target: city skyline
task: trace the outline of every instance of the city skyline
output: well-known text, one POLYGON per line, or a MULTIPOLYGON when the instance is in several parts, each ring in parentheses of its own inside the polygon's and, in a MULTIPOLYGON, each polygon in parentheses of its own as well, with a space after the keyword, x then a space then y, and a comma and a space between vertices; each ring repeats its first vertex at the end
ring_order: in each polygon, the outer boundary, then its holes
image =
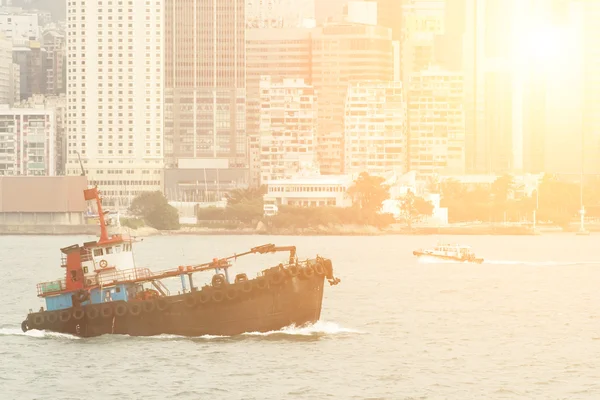
MULTIPOLYGON (((0 22, 2 52, 0 70, 0 100, 12 107, 36 94, 51 97, 66 92, 64 131, 55 127, 54 159, 67 161, 53 171, 80 175, 79 156, 92 182, 101 184, 115 203, 127 202, 142 191, 171 188, 173 192, 215 197, 224 188, 260 185, 265 162, 274 158, 261 145, 273 132, 266 132, 260 83, 267 77, 274 82, 300 82, 313 89, 314 155, 292 164, 298 174, 304 168, 334 175, 359 173, 414 172, 423 183, 441 175, 527 173, 600 174, 600 127, 597 83, 600 70, 596 41, 588 40, 598 29, 593 18, 600 13, 600 1, 401 0, 376 0, 293 2, 286 0, 220 2, 157 0, 141 3, 129 0, 113 5, 107 0, 94 6, 78 1, 69 2, 63 25, 42 11, 5 7, 0 22), (406 118, 390 139, 399 145, 402 162, 376 163, 352 159, 361 142, 376 137, 382 126, 374 116, 384 108, 389 111, 382 118, 406 118), (362 87, 399 88, 403 99, 392 106, 368 102, 365 116, 351 91, 362 87), (429 90, 422 80, 434 71, 441 80, 429 90), (444 90, 450 90, 452 101, 444 97, 444 90), (425 167, 430 159, 434 168, 425 167)), ((277 107, 298 107, 286 100, 277 107)), ((387 153, 368 155, 388 159, 387 153)), ((286 122, 288 132, 298 128, 286 122)), ((274 154, 286 150, 282 143, 274 154)))

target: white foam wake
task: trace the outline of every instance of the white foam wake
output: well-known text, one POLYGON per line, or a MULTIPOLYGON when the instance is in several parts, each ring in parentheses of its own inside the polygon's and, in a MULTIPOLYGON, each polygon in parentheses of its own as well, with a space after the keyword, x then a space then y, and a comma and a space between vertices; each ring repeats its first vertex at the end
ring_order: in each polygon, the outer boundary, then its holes
POLYGON ((276 331, 262 332, 252 332, 244 333, 245 336, 262 336, 279 335, 283 334, 285 335, 302 336, 325 335, 332 335, 348 333, 363 333, 353 329, 341 327, 341 326, 333 322, 322 321, 318 321, 314 324, 298 327, 294 325, 289 326, 276 331))
POLYGON ((46 331, 35 330, 31 330, 26 332, 22 332, 21 328, 0 328, 0 336, 25 336, 33 338, 51 338, 74 339, 82 339, 79 337, 68 334, 46 331))
POLYGON ((425 264, 455 264, 468 263, 468 261, 460 261, 456 260, 444 259, 439 258, 430 256, 422 256, 418 257, 418 263, 425 264))
MULTIPOLYGON (((363 333, 357 330, 342 327, 336 323, 324 321, 318 321, 314 324, 299 326, 291 325, 280 330, 264 332, 250 332, 244 333, 239 336, 270 336, 274 335, 305 336, 334 335, 353 333, 363 333)), ((25 333, 19 328, 0 328, 0 336, 25 336, 33 338, 51 338, 74 339, 82 339, 79 337, 67 334, 46 331, 32 330, 25 333)), ((162 335, 137 337, 126 335, 128 337, 139 339, 157 339, 162 340, 185 339, 191 339, 188 337, 170 334, 164 334, 162 335)), ((233 336, 204 335, 192 338, 194 339, 203 339, 207 340, 231 338, 233 336)))

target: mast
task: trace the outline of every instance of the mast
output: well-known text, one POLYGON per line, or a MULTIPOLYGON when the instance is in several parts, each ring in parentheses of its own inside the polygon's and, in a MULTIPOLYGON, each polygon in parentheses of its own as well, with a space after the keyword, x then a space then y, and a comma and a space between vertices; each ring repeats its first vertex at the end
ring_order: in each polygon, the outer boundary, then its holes
POLYGON ((101 231, 99 243, 108 241, 108 235, 106 223, 100 197, 99 192, 96 185, 96 187, 89 189, 84 190, 84 197, 86 201, 95 200, 96 202, 98 212, 101 231))

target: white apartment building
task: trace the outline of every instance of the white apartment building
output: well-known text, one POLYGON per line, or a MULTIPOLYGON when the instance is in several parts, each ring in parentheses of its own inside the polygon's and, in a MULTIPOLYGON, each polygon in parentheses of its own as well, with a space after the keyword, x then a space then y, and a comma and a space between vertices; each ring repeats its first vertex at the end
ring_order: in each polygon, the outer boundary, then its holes
POLYGON ((38 39, 40 34, 39 21, 38 15, 34 13, 8 12, 0 12, 0 32, 4 32, 7 37, 16 40, 21 40, 38 39))
POLYGON ((417 171, 417 176, 427 179, 440 174, 463 174, 465 170, 465 122, 463 77, 461 73, 443 70, 437 67, 431 67, 426 70, 411 74, 408 98, 409 134, 409 167, 411 171, 417 171))
POLYGON ((55 176, 55 144, 56 140, 55 129, 55 114, 53 110, 40 108, 11 108, 7 105, 2 105, 0 109, 0 175, 55 176))
POLYGON ((313 88, 305 83, 303 79, 281 78, 275 78, 268 76, 262 76, 260 83, 260 157, 261 185, 273 180, 288 179, 295 175, 304 167, 311 167, 315 161, 316 102, 313 88))
POLYGON ((351 176, 347 175, 304 175, 300 174, 290 179, 280 180, 276 180, 268 182, 267 193, 264 197, 265 204, 272 206, 288 205, 302 207, 317 207, 324 206, 347 207, 352 206, 352 198, 347 194, 348 190, 353 183, 351 176))
POLYGON ((100 0, 96 1, 72 0, 67 3, 67 143, 67 175, 77 175, 81 173, 78 159, 80 155, 90 183, 99 186, 107 204, 118 207, 127 207, 132 198, 141 192, 161 190, 163 158, 163 0, 125 1, 100 0))
POLYGON ((363 172, 380 175, 391 171, 395 171, 400 174, 406 171, 407 150, 406 105, 403 95, 402 83, 398 81, 361 81, 349 84, 345 108, 345 133, 344 170, 346 174, 359 174, 363 172))

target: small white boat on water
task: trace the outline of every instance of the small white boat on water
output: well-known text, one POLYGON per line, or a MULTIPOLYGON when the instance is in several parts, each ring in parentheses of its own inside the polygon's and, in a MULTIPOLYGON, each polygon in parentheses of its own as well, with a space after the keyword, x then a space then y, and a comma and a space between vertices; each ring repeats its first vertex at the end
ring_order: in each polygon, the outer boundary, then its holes
POLYGON ((413 251, 413 254, 418 257, 430 257, 444 260, 448 260, 462 262, 468 262, 481 264, 484 260, 483 258, 477 258, 470 246, 444 243, 439 243, 434 249, 421 249, 413 251))

